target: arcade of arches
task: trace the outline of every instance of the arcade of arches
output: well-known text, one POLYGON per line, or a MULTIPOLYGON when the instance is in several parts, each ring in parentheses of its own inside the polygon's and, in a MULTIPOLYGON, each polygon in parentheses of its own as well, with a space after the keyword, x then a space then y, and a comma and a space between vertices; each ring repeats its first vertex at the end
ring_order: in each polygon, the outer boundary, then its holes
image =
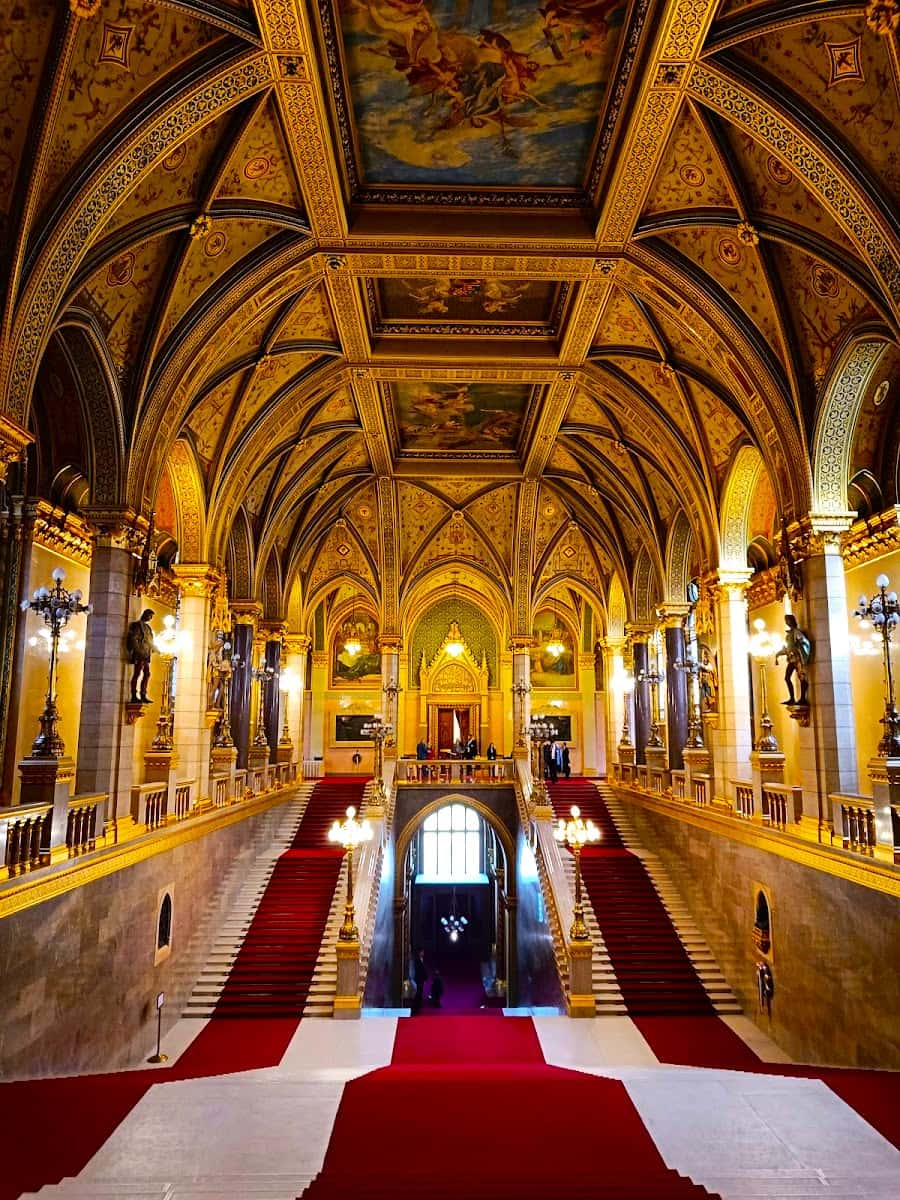
MULTIPOLYGON (((510 796, 506 885, 482 862, 494 916, 512 895, 529 825, 549 810, 534 768, 551 738, 565 744, 572 777, 609 782, 652 847, 684 867, 690 907, 717 913, 720 959, 764 894, 772 905, 774 958, 751 942, 723 966, 746 1011, 753 1010, 756 960, 801 977, 805 963, 778 961, 779 916, 803 903, 807 927, 830 927, 832 893, 854 953, 842 961, 864 1051, 811 1012, 811 991, 776 990, 775 1029, 798 1056, 838 1045, 845 1063, 899 1067, 897 1025, 873 979, 899 965, 900 719, 893 705, 891 589, 900 584, 900 5, 894 0, 634 0, 462 3, 457 0, 25 0, 0 13, 0 841, 18 889, 79 851, 96 856, 233 804, 329 777, 384 780, 372 793, 393 835, 442 796, 510 796), (128 630, 147 608, 155 643, 145 701, 128 630), (730 889, 726 845, 756 854, 744 893, 730 889), (803 895, 777 883, 788 863, 818 881, 803 895), (64 611, 41 588, 77 594, 64 611)), ((408 963, 394 961, 393 993, 403 988, 408 963)))

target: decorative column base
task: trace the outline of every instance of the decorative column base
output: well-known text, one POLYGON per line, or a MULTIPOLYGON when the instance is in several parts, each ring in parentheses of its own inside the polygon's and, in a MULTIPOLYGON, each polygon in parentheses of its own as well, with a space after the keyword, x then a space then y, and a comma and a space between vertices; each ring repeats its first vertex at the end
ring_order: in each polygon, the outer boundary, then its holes
POLYGON ((569 941, 567 945, 569 972, 569 988, 566 997, 567 1015, 573 1018, 593 1018, 596 1014, 596 1003, 592 988, 592 962, 593 944, 591 940, 569 941))
POLYGON ((754 804, 753 819, 754 823, 762 823, 767 813, 766 802, 763 791, 763 783, 776 783, 780 784, 784 782, 785 755, 781 752, 763 751, 753 751, 750 755, 754 804))
MULTIPOLYGON (((893 861, 894 839, 891 805, 900 805, 900 758, 875 758, 870 760, 867 766, 867 772, 871 785, 874 804, 876 847, 890 849, 890 861, 893 861)), ((839 823, 835 829, 840 830, 839 823)))
POLYGON ((338 1019, 358 1019, 361 1015, 361 998, 359 992, 359 972, 360 944, 358 940, 350 941, 339 940, 336 944, 337 966, 337 982, 333 1008, 333 1018, 338 1019))
POLYGON ((249 770, 255 770, 267 766, 270 760, 270 751, 267 744, 262 746, 251 745, 247 757, 249 770))
POLYGON ((275 762, 279 764, 291 763, 293 755, 293 744, 289 741, 285 742, 279 742, 276 748, 275 762))
POLYGON ((169 782, 177 765, 177 759, 174 749, 170 750, 152 750, 145 753, 144 758, 144 782, 169 782))
POLYGON ((67 831, 69 802, 75 775, 75 763, 69 758, 32 758, 20 760, 18 765, 21 776, 20 804, 25 805, 37 804, 52 805, 53 811, 50 827, 42 839, 40 850, 40 861, 43 866, 50 863, 53 850, 59 847, 65 848, 67 831))

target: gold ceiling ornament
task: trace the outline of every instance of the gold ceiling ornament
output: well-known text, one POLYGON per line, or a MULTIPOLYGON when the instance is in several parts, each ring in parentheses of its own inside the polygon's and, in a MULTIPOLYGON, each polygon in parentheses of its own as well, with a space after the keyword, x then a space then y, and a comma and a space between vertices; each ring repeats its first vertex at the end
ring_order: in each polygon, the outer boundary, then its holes
POLYGON ((759 244, 759 235, 757 230, 748 222, 740 222, 737 227, 737 235, 738 239, 742 244, 750 246, 755 246, 759 244))
POLYGON ((551 610, 553 614, 554 622, 550 636, 545 646, 546 651, 556 660, 565 652, 566 648, 564 637, 564 631, 561 625, 556 609, 556 603, 555 598, 551 597, 551 610))
POLYGON ((354 658, 363 651, 361 636, 364 631, 362 622, 357 619, 356 608, 356 596, 354 595, 350 618, 344 622, 341 628, 341 636, 345 653, 354 658))
POLYGON ((210 233, 212 226, 212 219, 207 213, 201 213, 194 219, 189 228, 189 235, 192 241, 206 236, 210 233))
POLYGON ((77 18, 85 20, 89 19, 96 15, 101 7, 101 0, 69 0, 69 7, 72 14, 77 18))
POLYGON ((900 6, 896 0, 871 0, 866 9, 866 24, 871 31, 879 36, 888 37, 897 32, 900 22, 900 6))

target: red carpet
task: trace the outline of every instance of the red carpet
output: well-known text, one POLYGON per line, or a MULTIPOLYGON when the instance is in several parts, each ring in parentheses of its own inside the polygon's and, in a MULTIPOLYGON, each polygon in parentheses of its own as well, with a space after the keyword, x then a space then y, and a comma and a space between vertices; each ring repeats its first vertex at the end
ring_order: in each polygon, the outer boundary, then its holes
POLYGON ((532 1020, 512 1017, 486 1023, 476 1018, 449 1017, 442 1021, 400 1020, 392 1065, 357 1079, 346 1085, 322 1171, 304 1195, 304 1200, 475 1200, 542 1200, 557 1196, 575 1200, 675 1200, 706 1197, 709 1193, 666 1167, 621 1083, 544 1065, 532 1020), (573 1134, 580 1130, 590 1149, 572 1154, 573 1134))
POLYGON ((581 852, 582 878, 596 916, 629 1016, 710 1016, 715 1011, 640 859, 624 847, 602 797, 593 783, 579 778, 547 785, 556 816, 568 818, 572 805, 579 805, 583 817, 592 819, 601 831, 601 841, 581 852))
POLYGON ((18 1146, 20 1152, 5 1154, 0 1180, 0 1200, 15 1200, 20 1194, 77 1174, 153 1084, 278 1065, 299 1023, 340 866, 341 852, 327 843, 327 829, 350 803, 360 807, 365 778, 321 780, 313 791, 291 848, 281 856, 240 951, 214 1015, 173 1068, 0 1084, 0 1121, 6 1146, 18 1146))

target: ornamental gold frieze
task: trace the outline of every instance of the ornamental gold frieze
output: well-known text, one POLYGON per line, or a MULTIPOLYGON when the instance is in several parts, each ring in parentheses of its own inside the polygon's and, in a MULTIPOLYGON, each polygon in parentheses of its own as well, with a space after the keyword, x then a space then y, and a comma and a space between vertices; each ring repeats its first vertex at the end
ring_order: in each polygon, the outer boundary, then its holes
POLYGON ((559 372, 547 389, 540 405, 531 404, 528 426, 525 431, 525 443, 528 448, 524 468, 525 474, 531 477, 540 476, 548 461, 565 414, 570 404, 575 385, 575 373, 570 371, 559 372))
POLYGON ((6 416, 0 413, 0 482, 5 480, 8 468, 12 463, 24 460, 28 445, 34 441, 34 436, 26 430, 21 428, 6 416))
POLYGON ((271 63, 263 52, 253 52, 197 83, 165 105, 161 105, 150 122, 140 127, 104 160, 70 204, 46 244, 25 289, 12 339, 12 367, 5 410, 16 420, 24 421, 39 356, 66 288, 90 244, 135 185, 169 154, 175 145, 186 140, 200 128, 272 83, 271 63))
POLYGON ((886 555, 900 550, 900 507, 894 507, 871 518, 853 524, 841 540, 843 563, 847 569, 870 563, 886 555))
POLYGON ((708 62, 692 66, 688 88, 689 93, 750 134, 769 149, 775 157, 803 180, 859 246, 885 284, 887 294, 896 305, 900 300, 900 247, 895 230, 886 229, 880 213, 870 205, 866 190, 847 172, 842 171, 836 158, 820 150, 806 131, 793 122, 786 113, 775 110, 765 97, 750 89, 746 82, 739 83, 708 62))
POLYGON ((371 364, 367 373, 372 380, 386 383, 402 381, 467 382, 517 382, 537 384, 552 383, 560 376, 560 369, 547 367, 502 367, 498 366, 470 367, 449 365, 442 360, 428 365, 390 365, 380 362, 371 364))
POLYGON ((87 521, 75 514, 65 512, 40 499, 34 507, 33 522, 33 541, 44 548, 80 564, 90 565, 94 541, 91 528, 87 521))
MULTIPOLYGON (((484 278, 537 278, 549 280, 574 281, 589 278, 595 259, 593 246, 581 244, 582 256, 497 253, 483 254, 454 252, 440 253, 433 251, 410 254, 384 251, 379 253, 362 252, 356 244, 351 244, 339 251, 346 259, 346 270, 353 276, 410 277, 441 275, 484 278)), ((332 253, 324 249, 318 254, 324 268, 332 253)))
POLYGON ((298 0, 256 0, 255 8, 263 36, 263 42, 267 49, 277 52, 305 53, 307 45, 305 32, 301 24, 298 0))
POLYGON ((782 599, 786 591, 783 575, 780 567, 774 567, 754 574, 746 588, 746 598, 749 612, 753 612, 782 599))

